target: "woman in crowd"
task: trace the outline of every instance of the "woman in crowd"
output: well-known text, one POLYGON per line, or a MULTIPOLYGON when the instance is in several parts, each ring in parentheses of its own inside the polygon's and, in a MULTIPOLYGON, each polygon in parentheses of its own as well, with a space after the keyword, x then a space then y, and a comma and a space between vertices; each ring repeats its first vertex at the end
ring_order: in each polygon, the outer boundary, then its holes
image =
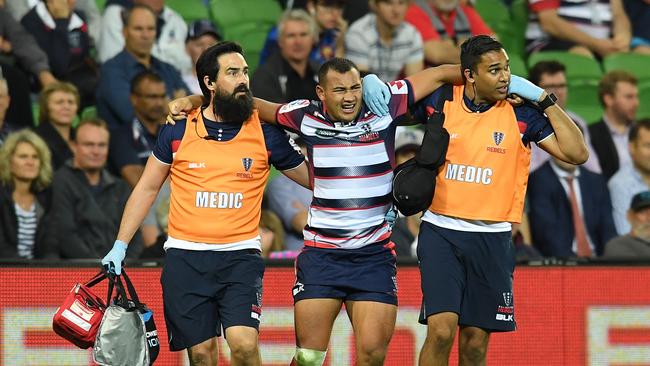
POLYGON ((50 153, 46 144, 40 137, 30 130, 20 130, 9 135, 0 149, 0 258, 25 258, 30 259, 48 257, 55 252, 51 237, 48 233, 49 227, 49 212, 51 200, 51 196, 49 187, 52 180, 52 170, 50 162, 50 153))
POLYGON ((56 170, 64 164, 66 160, 72 158, 72 151, 70 145, 74 132, 72 125, 77 115, 80 98, 79 94, 75 86, 70 83, 64 82, 55 82, 44 88, 40 96, 40 109, 39 124, 35 131, 46 143, 50 148, 52 159, 51 163, 53 169, 56 170))

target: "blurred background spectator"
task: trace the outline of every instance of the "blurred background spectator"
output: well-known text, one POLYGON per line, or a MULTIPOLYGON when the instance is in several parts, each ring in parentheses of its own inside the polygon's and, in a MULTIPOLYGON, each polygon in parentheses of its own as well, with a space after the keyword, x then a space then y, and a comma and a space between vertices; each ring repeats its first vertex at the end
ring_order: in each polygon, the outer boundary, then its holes
MULTIPOLYGON (((308 217, 308 208, 311 203, 313 194, 311 190, 304 188, 282 174, 273 178, 268 184, 265 194, 268 204, 268 208, 277 215, 280 219, 284 229, 284 244, 281 250, 298 251, 303 248, 303 230, 307 223, 308 217)), ((304 156, 307 157, 306 147, 302 138, 295 138, 293 140, 304 156)))
POLYGON ((424 63, 424 57, 422 49, 422 40, 417 30, 411 25, 405 22, 404 19, 408 5, 408 0, 370 0, 371 8, 373 12, 366 15, 351 25, 345 37, 345 45, 346 57, 354 62, 360 71, 377 74, 380 79, 387 82, 395 80, 403 76, 409 76, 423 69, 424 63))
POLYGON ((22 26, 32 34, 40 48, 47 54, 52 74, 58 79, 70 82, 76 86, 81 98, 78 107, 83 108, 94 104, 94 95, 97 84, 98 76, 97 66, 90 56, 91 42, 88 33, 88 26, 79 14, 74 11, 75 0, 45 0, 36 4, 21 20, 22 26))
POLYGON ((191 59, 191 63, 190 67, 184 70, 182 74, 183 80, 189 89, 191 94, 202 94, 196 73, 196 62, 203 51, 220 41, 221 37, 210 20, 204 19, 203 19, 192 22, 189 26, 188 34, 185 45, 187 52, 191 59))
POLYGON ((167 114, 167 100, 165 92, 165 83, 158 75, 150 71, 145 71, 135 76, 131 84, 130 100, 135 116, 131 122, 112 131, 109 153, 109 170, 122 178, 132 187, 137 183, 143 171, 147 161, 155 145, 160 127, 164 121, 167 114))
POLYGON ((636 115, 640 102, 638 96, 637 80, 632 74, 622 71, 612 71, 606 74, 599 83, 598 90, 600 101, 604 108, 603 116, 600 121, 589 126, 590 136, 603 173, 607 178, 611 178, 620 168, 630 165, 631 161, 628 151, 628 138, 630 129, 636 119, 636 115))
POLYGON ((625 11, 630 21, 632 29, 632 39, 630 45, 631 50, 638 53, 650 55, 650 27, 647 25, 650 24, 650 0, 624 0, 623 2, 625 11))
POLYGON ((39 125, 34 130, 47 144, 51 152, 52 164, 53 169, 56 170, 62 166, 65 162, 72 157, 71 142, 74 137, 74 130, 72 126, 78 112, 80 96, 75 86, 70 83, 64 82, 55 82, 44 88, 40 96, 40 110, 39 125))
POLYGON ((318 65, 310 60, 309 56, 317 36, 317 26, 315 21, 306 11, 299 9, 285 11, 278 24, 279 39, 278 37, 279 52, 274 53, 267 62, 260 66, 255 72, 250 81, 250 87, 253 94, 257 97, 278 103, 284 103, 299 99, 317 99, 316 92, 318 65))
POLYGON ((413 25, 419 31, 424 43, 423 47, 425 59, 430 65, 437 65, 445 63, 460 63, 460 46, 468 37, 476 35, 494 35, 493 31, 483 20, 478 12, 472 7, 458 0, 414 0, 406 12, 406 21, 413 25))
MULTIPOLYGON (((88 32, 92 39, 93 43, 97 44, 100 29, 101 17, 96 0, 74 0, 73 6, 75 13, 79 14, 88 25, 88 32)), ((20 20, 33 8, 39 3, 39 0, 10 0, 7 5, 8 10, 16 20, 20 20)))
MULTIPOLYGON (((346 20, 343 17, 343 10, 346 4, 347 0, 308 0, 304 6, 311 16, 312 15, 318 27, 318 35, 311 51, 309 59, 318 65, 333 57, 343 57, 344 51, 343 39, 348 25, 346 20)), ((275 53, 279 50, 278 40, 279 36, 278 27, 273 27, 268 35, 260 55, 260 65, 265 62, 275 53)))
POLYGON ((0 0, 0 65, 1 77, 7 81, 9 92, 13 100, 7 114, 8 119, 22 127, 29 127, 33 126, 34 121, 30 104, 30 77, 35 78, 45 87, 56 80, 50 71, 49 61, 47 56, 40 48, 30 33, 3 8, 3 0, 0 0))
POLYGON ((562 50, 589 56, 604 57, 612 53, 629 51, 631 38, 631 25, 623 7, 623 0, 582 0, 568 1, 546 0, 529 0, 530 18, 526 33, 527 49, 528 53, 545 50, 562 50))
POLYGON ((543 256, 566 258, 575 256, 588 258, 602 255, 606 243, 616 235, 612 214, 612 207, 606 180, 603 176, 582 167, 573 165, 552 157, 538 169, 530 174, 527 196, 529 218, 533 244, 543 256))
MULTIPOLYGON (((529 72, 529 80, 547 91, 547 93, 553 93, 557 98, 557 104, 562 107, 575 123, 580 127, 590 154, 587 162, 581 166, 595 173, 601 173, 600 165, 598 161, 598 157, 592 145, 587 124, 580 116, 568 109, 566 105, 568 97, 568 84, 566 76, 566 69, 564 65, 557 61, 541 61, 533 65, 529 72)), ((533 171, 538 168, 545 162, 549 160, 551 156, 540 148, 535 143, 531 147, 531 157, 530 170, 533 171)))
POLYGON ((645 191, 635 194, 631 201, 629 209, 627 211, 627 219, 630 225, 630 232, 615 238, 608 242, 605 249, 605 256, 609 258, 637 260, 646 260, 650 259, 650 191, 645 191))
MULTIPOLYGON (((148 7, 153 13, 156 32, 154 34, 155 38, 150 51, 153 56, 174 66, 180 72, 190 67, 190 59, 185 50, 185 42, 188 31, 187 25, 181 16, 174 10, 166 6, 164 0, 133 0, 133 5, 148 7)), ((100 62, 106 62, 120 53, 125 46, 125 38, 126 18, 130 7, 116 2, 105 7, 101 22, 101 33, 97 49, 100 62)))
POLYGON ((51 193, 52 169, 50 163, 49 151, 44 141, 33 132, 28 130, 22 130, 8 135, 5 143, 0 149, 0 258, 18 258, 33 259, 54 257, 56 244, 54 238, 50 219, 53 213, 51 209, 51 193))
POLYGON ((268 258, 272 252, 282 252, 284 249, 284 231, 282 223, 279 217, 273 212, 267 209, 262 209, 261 214, 259 229, 261 240, 262 256, 268 258))
POLYGON ((153 56, 151 52, 155 40, 156 30, 156 17, 149 7, 141 5, 136 5, 127 12, 124 30, 125 45, 122 51, 102 65, 99 86, 97 92, 97 114, 107 122, 111 129, 130 124, 134 117, 133 108, 129 99, 129 92, 132 79, 140 72, 147 70, 157 73, 165 82, 167 97, 176 98, 186 95, 188 90, 179 73, 173 66, 153 56))
POLYGON ((629 232, 630 226, 626 219, 626 212, 632 198, 635 194, 643 191, 650 190, 650 119, 643 119, 633 125, 630 131, 628 148, 632 163, 621 168, 610 180, 608 184, 612 200, 614 221, 619 235, 623 235, 629 232))
POLYGON ((6 113, 10 103, 11 99, 8 92, 8 86, 6 80, 0 77, 0 146, 2 146, 8 134, 14 130, 14 124, 10 121, 6 119, 6 113))
MULTIPOLYGON (((60 256, 64 258, 98 258, 110 249, 116 237, 124 207, 130 194, 129 186, 123 181, 109 173, 105 168, 107 160, 110 133, 105 122, 101 120, 84 120, 79 123, 73 145, 74 157, 55 173, 52 186, 53 192, 53 210, 56 214, 53 219, 60 256)), ((138 232, 128 247, 127 258, 137 258, 142 250, 142 238, 138 232)))

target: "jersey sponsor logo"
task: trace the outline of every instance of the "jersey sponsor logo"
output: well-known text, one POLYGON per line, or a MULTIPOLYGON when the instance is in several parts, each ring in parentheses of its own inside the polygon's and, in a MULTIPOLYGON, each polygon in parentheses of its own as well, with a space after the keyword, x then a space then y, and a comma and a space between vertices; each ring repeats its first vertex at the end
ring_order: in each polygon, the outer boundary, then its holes
POLYGON ((491 184, 491 178, 493 173, 492 168, 478 167, 467 165, 449 163, 446 170, 445 179, 463 182, 487 185, 491 184))
POLYGON ((304 284, 303 284, 300 282, 296 282, 295 286, 293 287, 292 292, 294 297, 299 293, 303 291, 304 291, 304 284))
POLYGON ((242 158, 242 163, 245 170, 246 171, 248 172, 250 169, 253 163, 253 159, 252 158, 244 157, 246 158, 242 158))
POLYGON ((497 315, 496 313, 496 320, 504 321, 509 322, 513 322, 514 320, 514 315, 510 314, 502 314, 498 313, 497 315))
POLYGON ((205 162, 189 162, 188 164, 188 168, 191 169, 195 169, 206 168, 206 166, 205 162))
POLYGON ((198 208, 234 209, 238 209, 242 207, 244 198, 243 193, 237 192, 213 192, 197 191, 195 205, 198 208))
POLYGON ((316 129, 315 134, 322 138, 332 138, 338 134, 338 132, 330 130, 318 129, 316 129))
POLYGON ((493 139, 496 145, 500 145, 504 138, 504 133, 498 131, 494 131, 493 134, 493 139))
POLYGON ((408 94, 408 88, 406 83, 402 80, 395 80, 397 81, 393 81, 389 82, 389 87, 391 91, 392 94, 408 94))
POLYGON ((298 99, 300 100, 295 100, 287 104, 285 104, 280 108, 279 113, 285 113, 302 108, 307 107, 310 103, 310 101, 306 99, 298 99))

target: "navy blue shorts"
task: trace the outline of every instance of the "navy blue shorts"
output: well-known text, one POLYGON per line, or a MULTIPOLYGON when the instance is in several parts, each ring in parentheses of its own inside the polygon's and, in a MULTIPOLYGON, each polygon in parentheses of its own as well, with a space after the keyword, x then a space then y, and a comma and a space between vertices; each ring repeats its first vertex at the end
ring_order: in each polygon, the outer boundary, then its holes
POLYGON ((183 350, 221 334, 221 329, 226 329, 231 326, 246 326, 259 329, 262 303, 262 281, 265 267, 264 262, 258 250, 250 249, 234 251, 192 251, 171 248, 167 250, 161 278, 165 319, 171 351, 183 350))
POLYGON ((459 325, 478 327, 490 331, 512 331, 517 328, 514 317, 513 276, 515 264, 515 251, 510 232, 468 232, 446 229, 423 221, 420 229, 417 252, 421 275, 421 284, 423 295, 423 302, 419 322, 425 325, 429 316, 441 312, 453 312, 459 314, 459 325))
POLYGON ((356 301, 372 301, 397 305, 396 262, 394 252, 383 243, 376 243, 357 249, 334 249, 311 247, 305 246, 296 260, 296 282, 293 288, 294 303, 304 299, 323 298, 329 298, 356 301))

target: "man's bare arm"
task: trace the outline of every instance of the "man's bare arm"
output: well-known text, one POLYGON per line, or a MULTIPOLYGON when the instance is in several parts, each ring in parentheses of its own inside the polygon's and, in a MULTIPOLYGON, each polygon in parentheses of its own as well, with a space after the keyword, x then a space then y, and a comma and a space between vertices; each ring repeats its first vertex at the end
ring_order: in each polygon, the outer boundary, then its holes
POLYGON ((460 84, 463 82, 461 69, 459 65, 442 65, 437 67, 428 68, 413 75, 406 78, 411 84, 413 91, 414 101, 418 101, 426 96, 430 94, 444 84, 448 83, 455 84, 460 84))
MULTIPOLYGON (((589 153, 581 131, 569 116, 565 113, 563 109, 557 105, 552 105, 544 110, 550 121, 555 133, 539 143, 539 147, 555 157, 566 162, 574 164, 581 164, 587 161, 589 153)), ((543 100, 547 95, 545 91, 540 99, 543 100)))
POLYGON ((258 111, 260 120, 268 123, 275 124, 277 123, 276 112, 282 105, 277 103, 273 103, 260 98, 255 97, 254 99, 255 107, 258 111))
POLYGON ((312 190, 309 177, 309 172, 308 167, 306 162, 304 162, 295 168, 282 171, 281 172, 286 176, 297 183, 306 188, 312 190))

